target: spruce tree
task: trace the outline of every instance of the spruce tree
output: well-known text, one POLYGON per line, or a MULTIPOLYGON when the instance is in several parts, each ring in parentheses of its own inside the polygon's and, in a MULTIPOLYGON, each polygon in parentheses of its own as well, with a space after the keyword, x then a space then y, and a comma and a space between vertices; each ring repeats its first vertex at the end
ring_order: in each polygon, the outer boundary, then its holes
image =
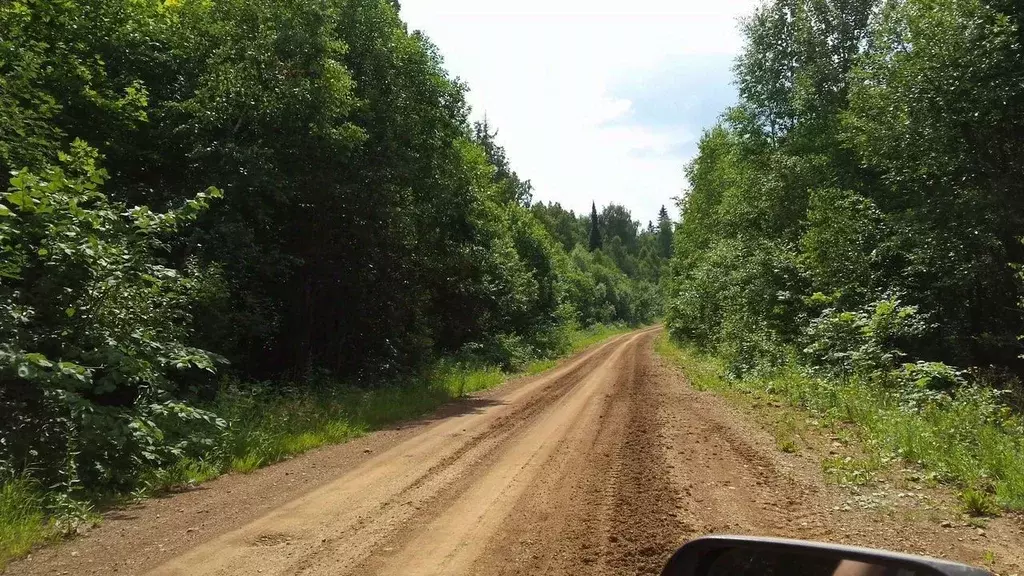
POLYGON ((596 208, 596 203, 592 202, 592 210, 590 226, 589 241, 589 250, 592 251, 601 248, 603 244, 599 228, 598 215, 596 208))
POLYGON ((659 218, 658 231, 658 247, 661 258, 670 258, 672 254, 672 248, 673 236, 672 223, 664 204, 660 209, 658 217, 659 218))

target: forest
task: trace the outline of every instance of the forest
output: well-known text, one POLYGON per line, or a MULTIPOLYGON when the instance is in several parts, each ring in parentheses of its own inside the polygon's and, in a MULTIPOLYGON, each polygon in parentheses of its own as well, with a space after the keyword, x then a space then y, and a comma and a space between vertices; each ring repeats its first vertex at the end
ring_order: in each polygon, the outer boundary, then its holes
POLYGON ((701 138, 697 157, 686 167, 690 188, 680 204, 681 220, 675 236, 666 324, 676 339, 720 360, 724 377, 754 389, 778 391, 798 403, 865 426, 886 455, 922 465, 963 488, 964 503, 976 511, 1024 507, 1023 342, 1024 327, 1024 154, 1024 4, 1001 0, 769 0, 741 23, 746 44, 733 69, 739 98, 701 138))
MULTIPOLYGON (((475 376, 514 371, 570 351, 580 331, 604 325, 641 325, 661 316, 661 283, 672 246, 672 222, 663 208, 659 223, 643 225, 615 203, 582 215, 532 200, 532 185, 514 172, 492 126, 470 120, 466 85, 448 74, 436 46, 402 22, 397 1, 378 0, 13 0, 0 7, 0 172, 12 175, 0 203, 0 467, 2 516, 84 515, 98 498, 168 487, 232 469, 245 471, 306 447, 310 429, 329 439, 344 438, 323 411, 359 409, 385 419, 402 403, 418 398, 411 411, 429 409, 431 391, 407 392, 438 376, 459 379, 459 394, 475 376), (301 431, 283 447, 261 436, 290 427, 301 431), (38 509, 18 509, 24 491, 38 495, 38 509), (312 423, 294 424, 302 405, 311 410, 312 423)), ((5 541, 33 537, 5 532, 5 541)))

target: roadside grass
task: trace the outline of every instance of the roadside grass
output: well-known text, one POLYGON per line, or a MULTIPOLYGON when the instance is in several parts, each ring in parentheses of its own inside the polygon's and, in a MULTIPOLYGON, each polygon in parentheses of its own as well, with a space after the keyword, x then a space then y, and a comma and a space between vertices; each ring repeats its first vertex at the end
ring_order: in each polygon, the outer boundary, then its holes
POLYGON ((599 324, 587 329, 574 331, 570 339, 570 345, 568 355, 577 353, 597 343, 614 336, 635 330, 637 328, 619 324, 606 325, 604 324, 599 324))
POLYGON ((822 469, 836 484, 851 486, 870 484, 876 479, 878 473, 883 469, 884 463, 876 454, 869 454, 865 457, 857 457, 836 455, 825 458, 822 463, 822 469))
POLYGON ((0 571, 5 566, 8 560, 27 554, 34 545, 50 538, 53 532, 47 516, 41 492, 30 482, 21 478, 4 483, 0 488, 0 571))
POLYGON ((222 471, 249 473, 259 468, 328 444, 342 443, 394 422, 420 417, 446 402, 502 383, 508 377, 495 367, 469 367, 442 361, 420 380, 403 385, 385 386, 367 390, 345 387, 296 388, 284 391, 240 385, 228 385, 211 409, 229 423, 223 440, 214 452, 222 458, 222 471))
POLYGON ((523 370, 524 375, 535 375, 549 370, 557 365, 558 361, 554 359, 547 359, 543 360, 536 360, 527 364, 523 370))
POLYGON ((799 451, 799 446, 800 430, 792 414, 788 413, 784 413, 780 419, 771 427, 776 440, 776 445, 780 451, 787 453, 795 453, 799 451))
MULTIPOLYGON (((617 335, 637 329, 621 324, 599 324, 586 329, 573 331, 570 337, 568 349, 562 357, 574 355, 597 343, 617 335)), ((539 359, 528 363, 522 371, 523 375, 534 375, 551 369, 558 363, 558 359, 539 359)))
POLYGON ((676 343, 663 333, 656 342, 657 352, 681 368, 696 389, 776 400, 809 412, 837 434, 852 433, 868 454, 864 460, 828 460, 822 467, 842 481, 861 483, 887 462, 898 459, 918 466, 935 479, 960 489, 960 501, 969 514, 988 515, 1000 510, 1024 510, 1024 421, 1001 406, 988 391, 980 388, 961 389, 952 400, 913 408, 895 393, 856 379, 841 382, 808 376, 795 367, 784 367, 770 374, 730 380, 721 361, 687 345, 676 343))
MULTIPOLYGON (((226 473, 250 473, 260 468, 325 445, 345 442, 393 423, 423 416, 449 401, 499 385, 511 377, 536 374, 556 366, 558 359, 544 359, 531 362, 518 374, 506 374, 496 367, 443 360, 417 378, 387 386, 363 389, 327 381, 318 385, 289 386, 280 382, 261 385, 225 380, 215 402, 205 407, 220 417, 228 424, 217 440, 200 454, 184 457, 167 467, 147 470, 140 479, 140 488, 130 495, 97 495, 104 502, 119 502, 187 489, 226 473)), ((46 491, 26 480, 16 479, 0 482, 0 573, 11 560, 28 554, 33 546, 59 537, 52 507, 47 505, 46 491)), ((599 326, 571 333, 567 355, 574 354, 605 339, 635 329, 621 325, 599 326)))

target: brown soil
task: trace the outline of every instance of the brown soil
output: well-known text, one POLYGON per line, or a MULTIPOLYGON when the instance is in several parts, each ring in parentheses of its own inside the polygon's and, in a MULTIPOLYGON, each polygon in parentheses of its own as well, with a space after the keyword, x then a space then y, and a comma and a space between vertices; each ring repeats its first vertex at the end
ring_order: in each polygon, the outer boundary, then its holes
POLYGON ((845 542, 934 555, 977 564, 994 557, 1000 573, 1024 572, 1024 537, 1016 520, 994 520, 982 534, 960 522, 942 528, 942 509, 916 514, 911 506, 850 507, 851 490, 824 482, 817 449, 810 445, 797 454, 782 454, 751 411, 735 407, 720 397, 691 390, 683 376, 652 355, 653 329, 620 336, 578 355, 546 374, 518 381, 446 407, 432 417, 341 445, 322 449, 248 475, 229 475, 196 489, 107 515, 103 525, 81 538, 46 548, 9 567, 10 574, 407 574, 657 574, 670 553, 685 540, 709 532, 747 533, 845 542))

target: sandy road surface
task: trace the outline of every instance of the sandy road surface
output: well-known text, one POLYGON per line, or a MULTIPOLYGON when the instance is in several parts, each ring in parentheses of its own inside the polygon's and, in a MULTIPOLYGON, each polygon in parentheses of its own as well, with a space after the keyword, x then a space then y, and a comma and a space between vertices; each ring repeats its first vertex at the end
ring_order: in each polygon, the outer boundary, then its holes
POLYGON ((228 476, 189 493, 154 501, 112 517, 86 537, 43 550, 10 568, 13 574, 110 574, 195 575, 276 574, 286 575, 579 574, 656 574, 673 549, 688 538, 708 532, 758 533, 857 543, 938 555, 977 563, 987 553, 995 554, 1005 566, 1020 570, 1023 539, 1014 522, 993 526, 983 539, 970 531, 887 511, 843 511, 837 488, 825 485, 812 459, 780 454, 767 434, 719 398, 690 390, 683 377, 652 355, 654 329, 620 336, 577 356, 542 376, 517 381, 491 392, 447 407, 430 419, 306 455, 248 476, 228 476))

